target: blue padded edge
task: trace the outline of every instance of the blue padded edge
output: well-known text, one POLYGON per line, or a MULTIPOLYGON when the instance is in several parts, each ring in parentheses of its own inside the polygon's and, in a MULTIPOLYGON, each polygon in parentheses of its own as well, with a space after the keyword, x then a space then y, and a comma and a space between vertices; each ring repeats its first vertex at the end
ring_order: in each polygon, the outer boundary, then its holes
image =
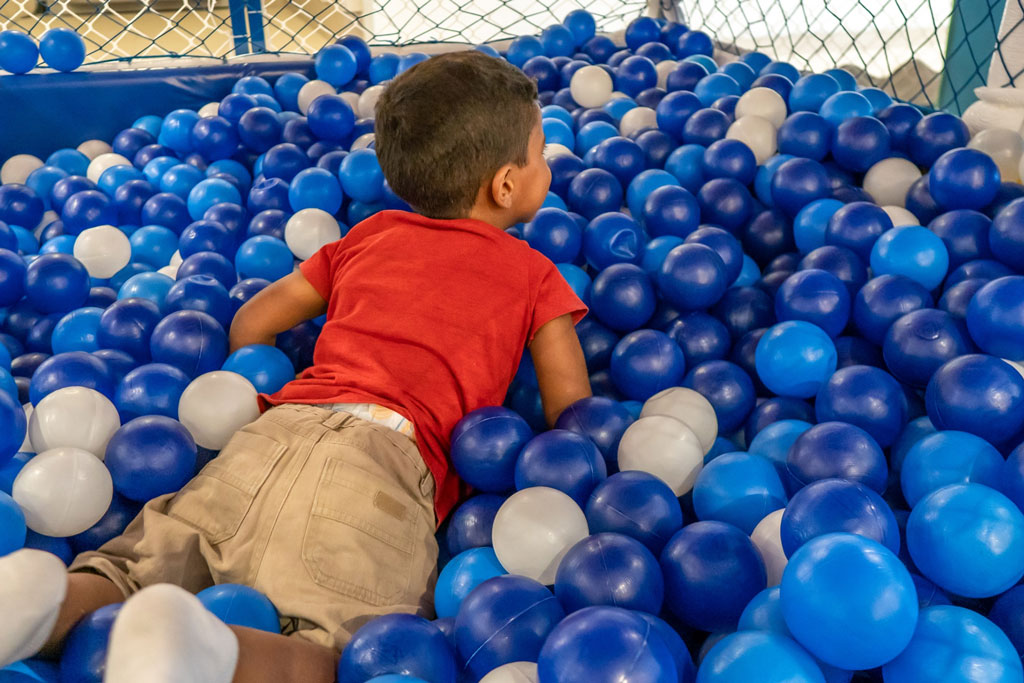
POLYGON ((228 94, 235 81, 244 76, 262 76, 272 79, 286 72, 298 72, 314 78, 312 59, 294 59, 187 67, 32 74, 0 77, 0 163, 18 153, 32 154, 44 159, 56 149, 77 147, 84 140, 99 139, 110 142, 116 134, 144 115, 164 115, 178 108, 197 109, 228 94))

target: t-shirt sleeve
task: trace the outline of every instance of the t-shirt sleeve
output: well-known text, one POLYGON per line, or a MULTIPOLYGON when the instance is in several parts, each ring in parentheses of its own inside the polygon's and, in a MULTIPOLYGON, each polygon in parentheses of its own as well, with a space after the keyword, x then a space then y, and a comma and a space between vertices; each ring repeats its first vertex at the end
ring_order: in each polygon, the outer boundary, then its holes
POLYGON ((342 240, 338 240, 322 247, 308 259, 301 263, 299 267, 301 273, 325 301, 329 299, 334 279, 335 267, 342 240))
POLYGON ((535 302, 527 342, 531 342, 539 329, 548 322, 563 315, 571 314, 574 325, 584 318, 588 311, 587 306, 582 302, 554 264, 545 257, 538 253, 535 262, 539 264, 539 274, 535 279, 533 298, 535 302))

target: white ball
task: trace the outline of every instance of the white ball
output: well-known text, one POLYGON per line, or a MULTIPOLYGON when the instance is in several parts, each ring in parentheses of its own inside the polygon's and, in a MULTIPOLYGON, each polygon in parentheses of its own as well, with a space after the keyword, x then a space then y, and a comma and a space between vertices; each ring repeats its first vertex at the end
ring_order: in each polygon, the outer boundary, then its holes
POLYGON ((372 132, 368 132, 358 137, 352 144, 350 148, 350 151, 367 148, 375 141, 375 134, 372 132))
POLYGON ((55 211, 51 209, 47 209, 44 213, 36 229, 47 226, 53 222, 60 219, 60 215, 55 211))
POLYGON ((218 116, 220 102, 211 102, 202 106, 197 112, 200 117, 206 118, 218 116))
POLYGON ((84 265, 90 276, 101 279, 110 278, 126 266, 131 259, 131 244, 129 238, 119 229, 110 225, 94 227, 84 230, 76 237, 73 247, 73 256, 84 265))
POLYGON ((333 95, 337 93, 336 88, 329 83, 321 80, 311 80, 303 85, 298 92, 297 101, 299 111, 305 116, 311 103, 318 97, 325 94, 329 94, 333 95))
POLYGON ((175 250, 171 256, 170 260, 168 265, 179 266, 184 261, 179 252, 181 251, 175 250))
POLYGON ((620 132, 624 136, 628 136, 645 129, 652 128, 657 128, 656 110, 646 107, 636 107, 626 112, 622 118, 619 125, 620 132))
POLYGON ((0 168, 0 184, 24 184, 30 174, 37 169, 43 166, 44 162, 40 159, 32 155, 24 154, 17 154, 7 159, 0 168))
POLYGON ((94 140, 88 140, 78 145, 77 150, 91 160, 103 154, 112 153, 113 149, 107 142, 100 140, 92 139, 94 140))
POLYGON ((69 386, 50 393, 40 401, 31 414, 28 433, 36 453, 62 447, 73 447, 88 451, 102 460, 109 441, 121 424, 117 410, 111 401, 95 390, 80 386, 69 386))
POLYGON ((1002 359, 1014 369, 1017 373, 1021 375, 1022 379, 1024 379, 1024 364, 1014 361, 1006 359, 1002 359))
POLYGON ((284 234, 286 243, 296 257, 302 260, 308 259, 323 246, 339 239, 341 235, 339 224, 332 215, 321 209, 311 208, 301 210, 290 217, 286 224, 284 234))
POLYGON ((922 176, 920 169, 909 160, 896 157, 891 157, 880 161, 873 165, 864 176, 863 187, 879 205, 904 207, 907 193, 912 185, 922 176))
POLYGON ((887 214, 893 223, 894 227, 907 226, 918 226, 920 222, 916 216, 908 210, 900 206, 895 206, 890 205, 881 207, 887 214))
POLYGON ((132 166, 132 162, 122 155, 111 152, 98 155, 92 159, 87 169, 86 177, 94 183, 97 183, 102 174, 111 167, 121 165, 132 166))
POLYGON ((492 670, 479 681, 479 683, 538 683, 538 665, 533 662, 522 661, 505 664, 492 670))
POLYGON ((379 99, 384 92, 385 86, 381 85, 375 85, 369 87, 359 96, 356 111, 358 111, 358 116, 362 118, 375 118, 376 106, 379 99))
POLYGON ((587 108, 593 108, 602 106, 610 100, 613 92, 613 81, 610 75, 600 66, 591 65, 579 69, 572 77, 570 84, 570 93, 574 101, 581 106, 587 108))
POLYGON ((114 492, 111 477, 104 463, 87 451, 71 447, 62 447, 40 453, 27 462, 15 478, 12 489, 12 496, 24 513, 28 527, 37 533, 54 537, 65 537, 78 534, 90 528, 101 519, 109 507, 114 492))
POLYGON ((557 156, 574 155, 574 152, 567 147, 558 143, 548 143, 545 147, 543 154, 546 160, 557 157, 557 156))
POLYGON ((751 540, 760 552, 765 565, 767 577, 767 587, 772 587, 777 585, 781 582, 782 574, 788 562, 788 558, 783 550, 780 533, 782 519, 785 509, 779 509, 770 513, 759 522, 751 534, 751 540))
POLYGON ((678 62, 671 60, 666 60, 659 62, 656 66, 656 71, 658 76, 657 87, 665 89, 667 86, 667 79, 672 72, 678 66, 678 62))
POLYGON ((738 140, 744 142, 753 152, 758 165, 762 165, 777 153, 777 128, 767 119, 754 115, 748 115, 732 123, 726 132, 726 138, 738 140))
POLYGON ((180 265, 171 265, 169 264, 157 270, 157 272, 166 276, 173 280, 177 280, 177 273, 180 265))
MULTIPOLYGON (((23 453, 37 453, 36 449, 32 445, 29 431, 27 429, 26 432, 25 437, 19 451, 23 453)), ((34 406, 30 403, 26 403, 22 405, 26 419, 26 424, 31 425, 31 417, 34 411, 34 406)))
POLYGON ((681 387, 673 387, 664 390, 653 396, 644 403, 641 413, 641 417, 660 415, 671 417, 688 426, 698 437, 704 454, 710 451, 718 435, 717 417, 711 403, 700 393, 692 389, 681 387))
POLYGON ((575 501, 563 492, 547 487, 530 487, 514 493, 501 505, 494 519, 492 530, 492 544, 498 560, 506 571, 536 580, 545 585, 553 585, 559 562, 571 547, 589 534, 585 515, 575 501))
POLYGON ((703 467, 704 451, 696 434, 685 424, 671 417, 656 415, 638 419, 627 428, 622 437, 618 449, 618 464, 620 471, 636 470, 643 471, 658 477, 672 489, 676 496, 682 496, 691 490, 703 467))
POLYGON ((181 395, 178 405, 179 420, 188 429, 197 445, 212 450, 219 450, 225 446, 235 432, 259 417, 256 389, 244 376, 228 371, 213 371, 201 375, 192 380, 181 395))
POLYGON ((771 122, 776 129, 782 126, 788 115, 787 104, 780 94, 771 88, 763 87, 757 87, 751 89, 742 95, 737 102, 735 113, 735 119, 744 118, 748 116, 758 116, 771 122))
POLYGON ((1009 130, 995 128, 982 131, 973 137, 968 144, 969 148, 981 151, 989 155, 998 166, 1001 178, 1004 182, 1020 182, 1020 168, 1021 159, 1024 154, 1024 141, 1019 133, 1009 130))
POLYGON ((345 91, 338 95, 347 103, 354 113, 358 113, 359 100, 361 96, 357 93, 345 91))

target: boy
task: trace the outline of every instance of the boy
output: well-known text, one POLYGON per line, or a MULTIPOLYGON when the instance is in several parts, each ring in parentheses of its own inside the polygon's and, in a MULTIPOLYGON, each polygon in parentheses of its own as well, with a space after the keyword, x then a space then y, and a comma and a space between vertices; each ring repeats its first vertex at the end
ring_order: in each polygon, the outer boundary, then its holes
POLYGON ((437 551, 434 530, 459 499, 459 483, 445 454, 451 429, 464 414, 483 406, 500 404, 526 345, 532 353, 546 417, 552 425, 566 405, 591 394, 584 359, 573 326, 587 311, 551 262, 502 230, 532 217, 545 198, 550 179, 535 85, 513 66, 475 51, 434 57, 395 79, 379 101, 376 126, 379 161, 392 189, 420 213, 385 211, 354 227, 344 239, 324 247, 295 272, 265 289, 239 310, 229 333, 232 349, 252 343, 273 344, 276 335, 302 321, 327 313, 311 367, 273 396, 260 396, 264 416, 245 428, 182 491, 152 500, 120 537, 75 559, 67 573, 55 556, 27 549, 0 559, 0 665, 42 652, 56 654, 69 630, 84 615, 104 605, 125 601, 112 629, 105 680, 114 683, 333 682, 338 654, 354 631, 376 615, 403 610, 431 617, 437 551), (278 608, 286 636, 222 624, 189 593, 230 581, 262 590, 278 608))

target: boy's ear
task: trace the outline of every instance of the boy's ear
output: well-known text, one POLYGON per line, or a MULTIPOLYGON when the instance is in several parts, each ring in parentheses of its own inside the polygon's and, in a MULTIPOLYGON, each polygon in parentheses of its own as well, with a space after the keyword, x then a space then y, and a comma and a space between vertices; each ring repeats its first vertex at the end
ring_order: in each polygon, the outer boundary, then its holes
POLYGON ((499 168, 492 179, 490 188, 492 199, 496 205, 504 209, 508 209, 512 207, 515 188, 514 175, 513 171, 515 167, 511 164, 507 164, 499 168))

